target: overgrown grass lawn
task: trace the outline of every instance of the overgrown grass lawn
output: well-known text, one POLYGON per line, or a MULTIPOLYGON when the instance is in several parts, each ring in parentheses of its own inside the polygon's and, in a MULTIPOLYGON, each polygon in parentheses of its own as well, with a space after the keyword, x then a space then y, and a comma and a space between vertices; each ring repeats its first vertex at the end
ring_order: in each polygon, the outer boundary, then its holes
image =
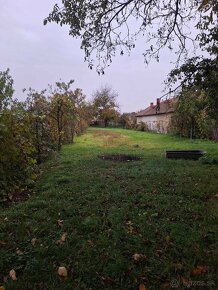
POLYGON ((144 289, 217 289, 217 253, 218 165, 204 164, 199 161, 165 159, 165 149, 203 149, 218 159, 218 144, 207 141, 192 141, 169 136, 117 129, 89 129, 88 133, 76 139, 75 144, 64 146, 61 153, 43 166, 43 172, 36 185, 36 192, 29 200, 0 210, 0 281, 6 290, 13 289, 25 290, 40 289, 109 289, 113 290, 144 289), (101 161, 97 155, 110 154, 132 154, 144 158, 140 161, 132 162, 101 161), (57 272, 59 266, 66 267, 68 274, 67 278, 60 278, 57 272), (13 281, 9 276, 9 270, 16 270, 17 281, 13 281))

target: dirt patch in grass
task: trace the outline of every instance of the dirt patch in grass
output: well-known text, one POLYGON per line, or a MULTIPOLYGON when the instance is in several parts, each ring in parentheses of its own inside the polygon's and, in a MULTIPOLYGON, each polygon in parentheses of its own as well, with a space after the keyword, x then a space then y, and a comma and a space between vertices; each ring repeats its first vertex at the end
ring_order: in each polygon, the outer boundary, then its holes
POLYGON ((6 208, 13 206, 16 203, 23 202, 29 199, 32 192, 22 191, 24 192, 17 192, 12 195, 4 202, 3 201, 3 206, 6 208))
POLYGON ((126 145, 128 138, 128 137, 118 132, 114 132, 110 130, 104 129, 106 130, 97 130, 92 132, 92 135, 95 141, 96 142, 97 142, 99 146, 108 147, 113 147, 118 146, 122 144, 126 145))
POLYGON ((105 130, 95 130, 97 131, 93 131, 93 133, 92 133, 94 137, 110 137, 117 138, 121 137, 121 133, 114 132, 105 130))
POLYGON ((118 155, 98 155, 98 159, 99 158, 103 160, 114 161, 122 162, 139 161, 143 159, 140 157, 129 155, 122 155, 124 154, 120 155, 120 154, 118 155))

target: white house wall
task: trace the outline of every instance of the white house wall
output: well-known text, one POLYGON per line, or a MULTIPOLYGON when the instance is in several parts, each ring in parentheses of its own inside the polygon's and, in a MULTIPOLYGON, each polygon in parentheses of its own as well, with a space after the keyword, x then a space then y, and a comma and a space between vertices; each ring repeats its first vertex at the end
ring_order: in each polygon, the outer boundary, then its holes
POLYGON ((168 127, 171 117, 173 114, 174 113, 170 113, 166 114, 162 114, 149 116, 145 116, 137 117, 137 124, 140 124, 141 122, 145 123, 150 131, 152 131, 160 133, 167 133, 168 129, 168 127))

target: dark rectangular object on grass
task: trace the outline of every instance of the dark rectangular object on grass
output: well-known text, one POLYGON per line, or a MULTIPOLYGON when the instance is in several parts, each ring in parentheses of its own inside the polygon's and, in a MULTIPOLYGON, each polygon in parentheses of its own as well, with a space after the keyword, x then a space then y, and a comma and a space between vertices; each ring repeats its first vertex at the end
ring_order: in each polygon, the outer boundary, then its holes
POLYGON ((171 151, 166 151, 166 158, 177 159, 186 159, 197 160, 205 154, 206 154, 206 152, 201 150, 175 150, 171 151))

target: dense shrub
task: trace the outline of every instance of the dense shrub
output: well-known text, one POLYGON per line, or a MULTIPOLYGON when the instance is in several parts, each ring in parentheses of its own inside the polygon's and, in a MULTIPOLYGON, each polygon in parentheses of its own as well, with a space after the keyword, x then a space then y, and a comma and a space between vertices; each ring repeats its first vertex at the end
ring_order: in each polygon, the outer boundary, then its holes
POLYGON ((179 135, 192 138, 196 138, 211 139, 217 140, 218 135, 217 116, 210 113, 212 109, 208 100, 207 95, 203 91, 198 89, 196 86, 192 88, 185 89, 181 92, 176 112, 171 119, 169 126, 169 131, 179 135))
POLYGON ((119 120, 119 124, 122 128, 129 129, 135 129, 137 125, 136 119, 135 112, 131 112, 133 113, 124 113, 120 115, 119 120))
POLYGON ((4 72, 0 72, 0 166, 0 203, 11 198, 16 194, 28 191, 32 186, 37 176, 38 169, 37 165, 44 161, 53 151, 61 149, 62 144, 72 142, 75 135, 83 132, 89 123, 90 117, 88 107, 81 89, 71 90, 72 81, 66 84, 63 82, 57 82, 54 89, 50 85, 50 91, 48 95, 46 90, 39 93, 31 89, 28 92, 26 102, 19 102, 13 99, 13 81, 8 70, 4 72))
POLYGON ((143 122, 141 122, 137 125, 136 129, 140 131, 144 131, 142 132, 146 131, 144 132, 149 132, 149 129, 147 124, 143 122))
POLYGON ((1 124, 0 139, 0 201, 5 200, 11 195, 19 191, 25 191, 30 184, 35 180, 36 176, 36 161, 34 157, 35 148, 29 124, 30 124, 29 116, 21 104, 17 103, 11 104, 11 109, 5 108, 1 110, 0 121, 1 124))

